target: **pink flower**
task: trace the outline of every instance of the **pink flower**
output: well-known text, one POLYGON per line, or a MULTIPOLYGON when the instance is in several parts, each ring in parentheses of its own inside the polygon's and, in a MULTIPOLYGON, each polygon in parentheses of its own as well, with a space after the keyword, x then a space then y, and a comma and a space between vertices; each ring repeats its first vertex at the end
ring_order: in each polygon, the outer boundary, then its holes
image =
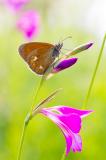
POLYGON ((5 4, 6 4, 12 9, 16 11, 18 10, 29 1, 27 0, 5 0, 5 4))
POLYGON ((49 118, 55 123, 58 125, 58 126, 62 131, 66 140, 66 154, 67 156, 70 151, 71 148, 73 152, 80 152, 82 149, 82 141, 80 136, 79 133, 81 129, 82 118, 88 115, 93 111, 91 110, 82 110, 71 108, 67 106, 58 106, 54 107, 48 108, 43 108, 40 112, 49 118))
POLYGON ((31 11, 33 10, 29 11, 28 11, 24 13, 23 14, 19 20, 18 19, 17 25, 18 29, 22 32, 24 32, 22 33, 26 36, 25 37, 30 39, 38 34, 39 31, 40 19, 39 13, 36 11, 31 11))

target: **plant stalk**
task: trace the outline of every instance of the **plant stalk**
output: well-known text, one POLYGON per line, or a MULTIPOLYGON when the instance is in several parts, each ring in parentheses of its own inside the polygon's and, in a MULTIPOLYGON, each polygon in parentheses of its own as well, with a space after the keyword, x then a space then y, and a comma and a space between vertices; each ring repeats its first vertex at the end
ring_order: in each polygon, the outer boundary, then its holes
MULTIPOLYGON (((87 106, 89 98, 90 98, 90 96, 94 82, 96 75, 100 62, 102 56, 105 43, 106 39, 106 35, 105 33, 103 40, 101 48, 99 54, 97 61, 96 66, 93 73, 92 79, 91 79, 89 87, 84 101, 82 108, 83 109, 87 106)), ((65 150, 62 156, 61 160, 65 160, 66 157, 65 152, 65 150)))
POLYGON ((90 97, 92 89, 94 82, 94 81, 96 77, 97 72, 100 62, 102 56, 105 43, 106 39, 106 35, 105 33, 102 44, 98 57, 97 61, 93 74, 92 78, 90 82, 90 83, 86 96, 83 104, 82 109, 85 109, 87 107, 88 101, 90 97))
POLYGON ((30 119, 30 116, 27 116, 25 119, 22 132, 20 140, 20 143, 18 153, 17 160, 20 160, 22 151, 22 148, 25 136, 27 127, 29 123, 30 119))
POLYGON ((19 148, 17 158, 17 160, 20 160, 21 158, 23 144, 26 132, 27 127, 29 123, 32 118, 33 110, 33 108, 35 104, 35 102, 40 91, 44 81, 44 76, 42 76, 42 78, 38 87, 35 95, 33 99, 33 102, 31 106, 31 110, 30 111, 25 119, 23 126, 22 134, 21 135, 19 148))
POLYGON ((65 160, 66 156, 66 149, 65 149, 61 158, 61 160, 65 160))

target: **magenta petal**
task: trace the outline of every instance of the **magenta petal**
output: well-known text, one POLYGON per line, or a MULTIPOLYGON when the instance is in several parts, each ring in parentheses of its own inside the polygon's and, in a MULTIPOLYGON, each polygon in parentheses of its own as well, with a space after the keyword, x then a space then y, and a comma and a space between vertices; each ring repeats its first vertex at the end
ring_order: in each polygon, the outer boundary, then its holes
POLYGON ((64 134, 66 141, 66 156, 69 154, 70 150, 71 148, 73 152, 81 152, 82 148, 82 142, 81 137, 77 134, 73 134, 73 132, 70 136, 70 134, 64 134))
POLYGON ((72 136, 71 138, 68 134, 64 134, 66 142, 66 156, 68 156, 68 154, 70 151, 72 144, 72 136))
POLYGON ((4 1, 6 5, 10 7, 12 9, 16 11, 20 9, 20 8, 28 2, 28 0, 6 0, 4 1))
POLYGON ((79 115, 75 114, 69 114, 71 115, 64 116, 64 115, 59 117, 59 118, 71 131, 75 133, 79 133, 79 132, 81 128, 81 119, 79 115))
POLYGON ((94 111, 92 110, 82 110, 73 108, 66 106, 54 106, 56 107, 47 108, 48 110, 52 110, 57 111, 61 114, 70 114, 74 113, 79 115, 80 117, 81 115, 81 119, 82 118, 88 115, 92 112, 94 111))
POLYGON ((68 55, 74 55, 86 50, 92 46, 94 44, 91 42, 84 44, 74 49, 71 53, 71 54, 68 55))
POLYGON ((78 134, 81 128, 81 118, 84 116, 86 116, 92 112, 93 111, 85 110, 80 110, 72 108, 65 106, 57 106, 55 107, 47 108, 43 108, 40 112, 49 118, 56 124, 58 125, 58 126, 62 131, 65 137, 66 143, 66 154, 67 156, 70 151, 71 148, 73 152, 80 152, 82 149, 82 142, 81 138, 78 134))
POLYGON ((72 144, 72 137, 68 134, 68 130, 70 133, 71 135, 71 131, 69 131, 67 127, 65 127, 63 123, 60 122, 62 121, 60 121, 57 113, 57 117, 56 114, 49 111, 44 108, 43 108, 41 112, 42 113, 49 118, 59 126, 59 127, 62 131, 64 135, 66 142, 66 157, 70 151, 72 144))
POLYGON ((42 110, 44 114, 54 121, 56 124, 57 122, 55 121, 60 121, 62 126, 67 130, 67 127, 69 129, 74 133, 79 133, 79 132, 81 128, 81 119, 79 115, 74 113, 71 113, 67 115, 63 114, 62 116, 62 114, 58 114, 50 111, 51 110, 45 109, 42 110), (55 118, 56 119, 53 118, 54 116, 55 118))
POLYGON ((41 113, 48 117, 49 118, 60 127, 61 125, 59 121, 58 115, 55 114, 57 113, 53 113, 47 110, 47 108, 43 108, 41 111, 41 113))
POLYGON ((81 137, 77 134, 71 133, 73 132, 69 133, 71 132, 67 133, 63 132, 66 142, 66 155, 67 157, 71 149, 72 149, 73 152, 81 152, 82 150, 82 142, 81 137))
POLYGON ((80 47, 79 48, 79 49, 75 51, 80 52, 81 52, 85 50, 90 48, 93 44, 93 42, 88 42, 90 43, 84 44, 80 47))
POLYGON ((77 134, 73 134, 72 145, 72 151, 75 152, 81 152, 82 148, 82 142, 81 137, 77 134))
POLYGON ((93 42, 91 42, 87 44, 86 45, 84 49, 86 49, 90 48, 93 44, 93 42))
POLYGON ((40 18, 38 12, 36 11, 30 10, 32 11, 28 11, 24 13, 23 14, 20 18, 17 23, 17 28, 26 36, 24 37, 31 38, 37 35, 39 31, 40 18))
POLYGON ((70 134, 64 134, 66 142, 66 155, 67 157, 69 153, 72 148, 73 153, 74 152, 81 152, 82 150, 82 142, 81 138, 78 134, 74 134, 72 133, 70 134))
POLYGON ((77 58, 69 58, 71 59, 67 59, 60 62, 59 63, 58 65, 54 67, 53 72, 54 73, 58 72, 65 69, 70 67, 76 63, 77 62, 77 58))

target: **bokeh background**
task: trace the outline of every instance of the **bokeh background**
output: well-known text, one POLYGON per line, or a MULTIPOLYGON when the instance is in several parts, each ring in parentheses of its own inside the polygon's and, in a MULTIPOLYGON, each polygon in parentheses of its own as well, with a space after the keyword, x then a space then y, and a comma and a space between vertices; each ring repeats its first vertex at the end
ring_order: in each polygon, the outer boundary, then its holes
MULTIPOLYGON (((104 34, 106 30, 106 1, 104 0, 64 0, 38 0, 30 0, 19 10, 15 10, 1 0, 0 3, 0 160, 15 160, 17 152, 23 121, 32 103, 34 92, 37 88, 41 77, 31 72, 18 54, 18 48, 20 44, 29 41, 42 41, 52 43, 58 43, 58 41, 70 35, 72 36, 72 38, 64 42, 64 47, 71 50, 75 47, 86 42, 93 41, 94 43, 93 47, 88 50, 77 55, 79 59, 77 64, 71 68, 57 74, 46 82, 42 89, 39 100, 40 100, 49 95, 53 91, 58 88, 63 88, 63 91, 46 106, 64 105, 81 108, 90 82, 104 34), (21 15, 21 13, 32 9, 38 12, 40 19, 39 32, 30 39, 26 39, 22 32, 16 27, 16 23, 21 15)), ((105 159, 106 155, 106 82, 106 49, 105 49, 95 81, 87 109, 93 109, 94 113, 83 120, 83 125, 81 133, 83 144, 83 149, 81 153, 70 153, 66 160, 94 160, 94 158, 97 160, 105 159)), ((65 146, 65 140, 59 128, 48 119, 39 114, 33 120, 29 125, 25 139, 23 149, 22 160, 59 160, 63 153, 65 146)))

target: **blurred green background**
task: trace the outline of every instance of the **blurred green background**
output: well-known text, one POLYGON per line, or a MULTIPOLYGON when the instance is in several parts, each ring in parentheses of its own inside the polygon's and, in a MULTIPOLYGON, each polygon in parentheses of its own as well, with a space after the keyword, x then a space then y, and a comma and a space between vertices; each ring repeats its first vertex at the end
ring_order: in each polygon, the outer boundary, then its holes
MULTIPOLYGON (((106 21, 106 14, 104 14, 104 18, 102 18, 101 11, 103 12, 105 1, 101 0, 102 1, 95 0, 92 4, 90 0, 75 1, 73 0, 41 0, 37 1, 33 0, 23 8, 27 10, 32 8, 38 11, 41 17, 40 32, 38 36, 33 39, 35 41, 41 41, 53 43, 58 43, 59 40, 71 35, 73 38, 64 42, 64 48, 72 49, 77 46, 86 42, 93 41, 94 43, 93 47, 88 50, 77 55, 79 59, 77 64, 71 68, 57 74, 46 82, 42 89, 40 96, 40 99, 44 98, 57 88, 63 88, 63 91, 46 106, 65 105, 78 108, 82 106, 96 62, 104 32, 104 25, 106 21)), ((0 3, 0 160, 15 160, 17 152, 23 121, 32 103, 34 92, 37 88, 41 77, 31 72, 18 53, 18 49, 19 45, 27 41, 19 31, 15 27, 15 22, 17 18, 17 15, 15 15, 3 5, 0 3)), ((106 119, 106 70, 105 72, 106 64, 105 62, 106 54, 104 54, 97 74, 87 109, 93 109, 94 113, 83 120, 83 125, 81 133, 83 144, 83 149, 81 153, 72 153, 72 150, 66 160, 94 160, 94 158, 97 160, 105 159, 106 155, 106 125, 105 127, 106 119)), ((22 160, 59 160, 63 153, 65 146, 65 140, 59 128, 48 119, 39 114, 33 119, 29 125, 25 139, 23 149, 22 160)))

